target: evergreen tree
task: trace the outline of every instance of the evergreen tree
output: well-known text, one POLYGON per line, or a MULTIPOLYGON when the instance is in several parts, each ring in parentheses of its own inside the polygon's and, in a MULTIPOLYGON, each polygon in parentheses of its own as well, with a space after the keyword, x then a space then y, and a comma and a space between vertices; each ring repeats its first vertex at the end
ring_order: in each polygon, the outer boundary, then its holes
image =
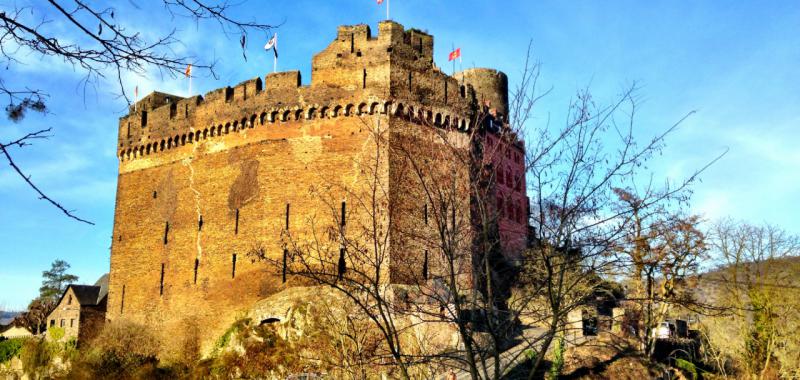
POLYGON ((40 298, 56 301, 64 291, 68 285, 74 283, 78 280, 78 276, 67 273, 70 267, 70 264, 63 260, 57 259, 52 264, 50 269, 42 272, 43 280, 40 289, 40 298))

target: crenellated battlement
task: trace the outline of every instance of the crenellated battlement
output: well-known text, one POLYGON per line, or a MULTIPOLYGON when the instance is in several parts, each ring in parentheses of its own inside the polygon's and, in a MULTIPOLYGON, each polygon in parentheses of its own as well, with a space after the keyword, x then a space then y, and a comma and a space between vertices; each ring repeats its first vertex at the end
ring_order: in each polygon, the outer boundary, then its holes
POLYGON ((451 76, 441 71, 433 62, 433 36, 416 29, 406 30, 395 21, 380 22, 378 35, 374 37, 368 25, 339 26, 335 40, 313 57, 311 83, 303 87, 300 71, 278 72, 244 81, 232 87, 228 86, 187 98, 155 91, 131 106, 129 115, 121 118, 119 124, 118 155, 121 161, 147 156, 246 129, 266 127, 273 123, 306 122, 321 119, 365 115, 377 113, 393 116, 403 115, 411 120, 442 127, 466 129, 473 123, 477 113, 485 104, 492 103, 498 111, 497 120, 502 121, 507 109, 507 78, 501 72, 487 69, 473 69, 451 76))

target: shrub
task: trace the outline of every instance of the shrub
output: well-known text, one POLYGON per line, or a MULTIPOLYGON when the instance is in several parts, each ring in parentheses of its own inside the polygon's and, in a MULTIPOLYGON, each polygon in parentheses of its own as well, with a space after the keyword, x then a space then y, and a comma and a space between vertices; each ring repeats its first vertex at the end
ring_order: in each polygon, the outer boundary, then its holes
POLYGON ((65 335, 65 329, 60 327, 52 327, 48 328, 47 333, 50 339, 54 341, 60 341, 65 335))
POLYGON ((0 363, 4 363, 8 361, 12 358, 19 355, 24 343, 24 339, 20 338, 11 339, 0 341, 0 363))
POLYGON ((34 379, 39 378, 48 373, 50 364, 54 356, 54 349, 51 344, 44 339, 38 338, 33 338, 24 340, 20 353, 20 357, 24 372, 28 374, 34 379))
POLYGON ((82 358, 81 362, 75 367, 81 367, 75 370, 87 372, 93 377, 98 378, 128 378, 151 377, 156 368, 159 343, 155 336, 150 332, 147 326, 125 321, 108 322, 92 342, 82 358))
POLYGON ((698 372, 697 368, 695 364, 689 361, 682 359, 675 359, 675 366, 683 371, 693 380, 698 380, 698 372))

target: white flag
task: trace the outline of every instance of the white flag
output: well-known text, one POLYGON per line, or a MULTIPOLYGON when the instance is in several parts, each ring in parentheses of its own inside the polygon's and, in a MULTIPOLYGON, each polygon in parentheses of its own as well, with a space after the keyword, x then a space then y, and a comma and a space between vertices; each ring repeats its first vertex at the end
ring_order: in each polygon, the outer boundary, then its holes
POLYGON ((268 50, 272 49, 276 58, 278 57, 277 46, 277 33, 275 33, 269 41, 264 45, 264 50, 268 50))

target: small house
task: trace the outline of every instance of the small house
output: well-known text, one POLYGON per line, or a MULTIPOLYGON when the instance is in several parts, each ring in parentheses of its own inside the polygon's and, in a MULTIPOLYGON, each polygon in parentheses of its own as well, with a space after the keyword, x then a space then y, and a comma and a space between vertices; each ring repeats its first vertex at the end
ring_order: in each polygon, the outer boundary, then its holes
MULTIPOLYGON (((94 285, 69 285, 64 292, 58 302, 56 308, 48 315, 48 331, 56 328, 63 329, 63 339, 68 340, 74 338, 79 342, 85 341, 95 335, 101 328, 105 320, 106 307, 108 290, 108 275, 106 274, 99 279, 94 285)), ((48 336, 55 336, 51 332, 48 336)))

